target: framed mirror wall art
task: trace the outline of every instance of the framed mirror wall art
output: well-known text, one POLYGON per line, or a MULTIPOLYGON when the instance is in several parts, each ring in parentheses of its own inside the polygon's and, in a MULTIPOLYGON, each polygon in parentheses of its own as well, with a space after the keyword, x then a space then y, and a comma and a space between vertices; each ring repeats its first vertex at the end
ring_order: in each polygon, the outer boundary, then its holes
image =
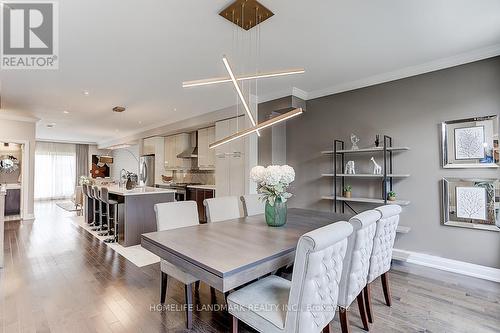
POLYGON ((457 120, 443 122, 441 125, 442 145, 442 162, 443 168, 498 168, 500 163, 499 158, 499 126, 498 115, 493 116, 479 117, 457 120))
POLYGON ((496 231, 500 231, 500 181, 497 179, 447 178, 443 178, 443 221, 444 225, 496 231))

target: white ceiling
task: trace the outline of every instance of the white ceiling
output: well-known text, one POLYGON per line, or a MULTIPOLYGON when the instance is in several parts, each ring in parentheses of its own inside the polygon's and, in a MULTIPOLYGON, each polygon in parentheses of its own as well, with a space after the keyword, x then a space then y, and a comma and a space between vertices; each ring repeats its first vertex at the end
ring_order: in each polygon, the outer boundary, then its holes
MULTIPOLYGON (((60 0, 60 68, 56 71, 1 71, 2 114, 39 118, 36 135, 39 139, 100 142, 124 136, 141 129, 180 120, 233 105, 237 99, 231 84, 185 89, 181 88, 182 81, 225 75, 221 57, 227 54, 237 73, 253 71, 257 67, 256 52, 250 51, 250 43, 255 44, 256 31, 243 32, 216 14, 232 0, 133 0, 60 0), (117 105, 127 106, 124 114, 112 114, 111 108, 117 105), (56 123, 55 128, 47 128, 46 123, 56 123), (90 96, 83 96, 83 90, 89 90, 90 96)), ((291 93, 293 87, 309 98, 441 68, 500 54, 500 0, 381 0, 377 1, 355 0, 272 0, 260 0, 276 15, 261 25, 259 69, 263 71, 300 67, 305 67, 306 75, 260 80, 258 86, 258 95, 261 100, 291 93)))

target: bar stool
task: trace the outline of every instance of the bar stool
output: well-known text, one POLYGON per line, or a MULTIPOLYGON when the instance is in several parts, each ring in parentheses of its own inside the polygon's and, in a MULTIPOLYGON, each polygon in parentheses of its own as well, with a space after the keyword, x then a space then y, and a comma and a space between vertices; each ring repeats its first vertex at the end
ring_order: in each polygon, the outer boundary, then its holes
POLYGON ((89 206, 88 208, 91 198, 91 197, 89 194, 88 185, 86 184, 82 184, 82 191, 84 195, 85 199, 84 200, 84 207, 85 213, 84 215, 87 219, 87 224, 89 224, 89 225, 93 223, 93 215, 91 218, 89 215, 89 206))
POLYGON ((100 192, 99 193, 99 188, 96 186, 92 186, 91 189, 92 196, 93 200, 94 210, 94 221, 93 226, 90 230, 97 231, 101 231, 102 224, 101 211, 101 206, 99 198, 100 192))
POLYGON ((100 200, 104 205, 106 210, 107 224, 107 231, 106 236, 112 236, 109 238, 103 241, 107 243, 111 243, 118 242, 118 210, 119 202, 109 198, 109 193, 108 188, 102 186, 100 194, 100 200))

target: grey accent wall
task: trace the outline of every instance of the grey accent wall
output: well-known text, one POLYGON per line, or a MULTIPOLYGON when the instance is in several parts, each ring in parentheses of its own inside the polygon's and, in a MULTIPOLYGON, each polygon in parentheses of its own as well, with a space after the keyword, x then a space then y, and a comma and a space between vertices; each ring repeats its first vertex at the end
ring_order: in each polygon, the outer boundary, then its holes
MULTIPOLYGON (((440 181, 442 177, 500 177, 500 170, 481 170, 477 169, 445 170, 440 167, 440 138, 438 128, 441 121, 498 114, 500 110, 500 56, 478 62, 352 91, 307 101, 307 112, 302 116, 287 122, 287 162, 295 168, 297 176, 293 191, 295 195, 290 202, 291 207, 312 208, 327 211, 331 209, 331 201, 320 200, 321 196, 331 194, 331 180, 319 176, 325 172, 331 172, 331 160, 320 154, 321 150, 332 149, 333 139, 338 138, 349 141, 350 132, 357 133, 361 139, 359 147, 372 146, 376 134, 387 134, 393 137, 396 145, 410 146, 411 151, 395 155, 395 172, 412 174, 410 178, 395 183, 395 190, 401 198, 411 200, 412 204, 404 209, 400 224, 413 228, 409 234, 399 235, 394 247, 492 267, 500 268, 500 233, 445 226, 441 224, 441 212, 440 181)), ((365 193, 364 183, 351 182, 354 192, 365 193)), ((379 188, 372 187, 368 191, 375 195, 379 188)), ((368 160, 372 155, 363 155, 362 159, 368 160)), ((361 159, 359 168, 364 166, 361 159)), ((381 155, 376 159, 381 162, 381 155)))

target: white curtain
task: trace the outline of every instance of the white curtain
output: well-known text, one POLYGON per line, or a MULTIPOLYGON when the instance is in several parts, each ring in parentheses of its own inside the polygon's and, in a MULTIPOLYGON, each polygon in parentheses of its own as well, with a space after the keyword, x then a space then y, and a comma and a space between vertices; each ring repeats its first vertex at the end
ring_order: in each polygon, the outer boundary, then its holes
POLYGON ((75 190, 76 168, 76 148, 74 144, 67 144, 44 142, 37 142, 35 152, 35 199, 40 200, 63 199, 72 197, 75 190))

